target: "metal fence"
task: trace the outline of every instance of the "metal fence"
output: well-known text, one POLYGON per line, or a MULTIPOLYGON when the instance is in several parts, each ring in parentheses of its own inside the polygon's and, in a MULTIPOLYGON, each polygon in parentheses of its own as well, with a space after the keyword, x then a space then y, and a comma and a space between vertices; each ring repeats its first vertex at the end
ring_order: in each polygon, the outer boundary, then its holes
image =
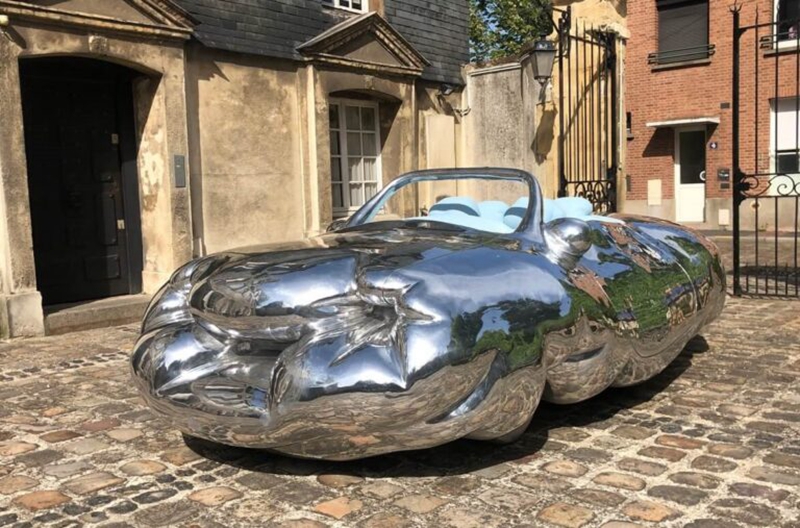
POLYGON ((605 213, 617 211, 617 175, 619 164, 619 127, 617 45, 616 35, 581 24, 573 24, 571 9, 567 8, 562 14, 558 23, 559 45, 558 61, 559 135, 559 196, 582 196, 592 202, 597 213, 605 213))
POLYGON ((733 9, 732 129, 734 178, 733 193, 733 294, 779 297, 800 297, 800 276, 798 265, 798 229, 800 218, 800 95, 800 41, 797 34, 800 21, 774 20, 759 22, 757 14, 754 23, 743 25, 741 19, 741 5, 733 9))

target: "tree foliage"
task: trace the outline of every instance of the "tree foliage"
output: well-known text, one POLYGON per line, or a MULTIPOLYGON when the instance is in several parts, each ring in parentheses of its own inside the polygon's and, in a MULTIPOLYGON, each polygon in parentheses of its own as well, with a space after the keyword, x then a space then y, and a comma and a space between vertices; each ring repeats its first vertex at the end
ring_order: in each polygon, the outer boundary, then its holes
POLYGON ((470 0, 470 45, 471 59, 475 62, 484 62, 518 54, 526 44, 552 32, 552 0, 470 0))

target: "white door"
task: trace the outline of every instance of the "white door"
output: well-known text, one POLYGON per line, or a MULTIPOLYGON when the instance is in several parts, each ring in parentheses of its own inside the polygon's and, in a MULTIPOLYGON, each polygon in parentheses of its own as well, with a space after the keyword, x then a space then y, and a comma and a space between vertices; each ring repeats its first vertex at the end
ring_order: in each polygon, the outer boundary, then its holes
POLYGON ((705 128, 695 128, 693 129, 676 129, 675 160, 675 181, 676 221, 681 222, 705 222, 706 150, 706 133, 705 128))

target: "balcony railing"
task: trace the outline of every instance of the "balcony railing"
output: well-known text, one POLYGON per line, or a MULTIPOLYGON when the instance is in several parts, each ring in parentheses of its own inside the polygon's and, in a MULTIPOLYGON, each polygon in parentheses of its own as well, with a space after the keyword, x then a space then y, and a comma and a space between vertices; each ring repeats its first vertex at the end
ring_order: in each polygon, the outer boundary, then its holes
POLYGON ((760 48, 763 50, 771 50, 776 48, 794 50, 800 51, 800 41, 797 30, 795 25, 795 29, 788 30, 768 35, 762 36, 759 38, 760 48))
POLYGON ((648 55, 648 64, 655 65, 659 65, 686 62, 707 59, 711 57, 715 52, 715 44, 699 46, 665 51, 654 52, 648 55))

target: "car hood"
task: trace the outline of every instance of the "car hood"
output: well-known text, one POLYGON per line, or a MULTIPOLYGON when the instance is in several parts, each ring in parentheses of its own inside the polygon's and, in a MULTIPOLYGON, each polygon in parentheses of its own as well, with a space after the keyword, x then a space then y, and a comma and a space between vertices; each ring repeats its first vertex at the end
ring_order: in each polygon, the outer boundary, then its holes
POLYGON ((342 319, 351 310, 361 310, 365 301, 374 306, 389 306, 394 298, 412 286, 397 276, 397 272, 480 245, 484 246, 498 239, 497 235, 481 233, 448 226, 419 229, 394 226, 387 228, 364 228, 328 234, 302 241, 246 248, 211 256, 191 263, 186 270, 176 275, 184 278, 188 304, 193 318, 213 330, 240 337, 291 342, 298 339, 308 321, 342 319))

